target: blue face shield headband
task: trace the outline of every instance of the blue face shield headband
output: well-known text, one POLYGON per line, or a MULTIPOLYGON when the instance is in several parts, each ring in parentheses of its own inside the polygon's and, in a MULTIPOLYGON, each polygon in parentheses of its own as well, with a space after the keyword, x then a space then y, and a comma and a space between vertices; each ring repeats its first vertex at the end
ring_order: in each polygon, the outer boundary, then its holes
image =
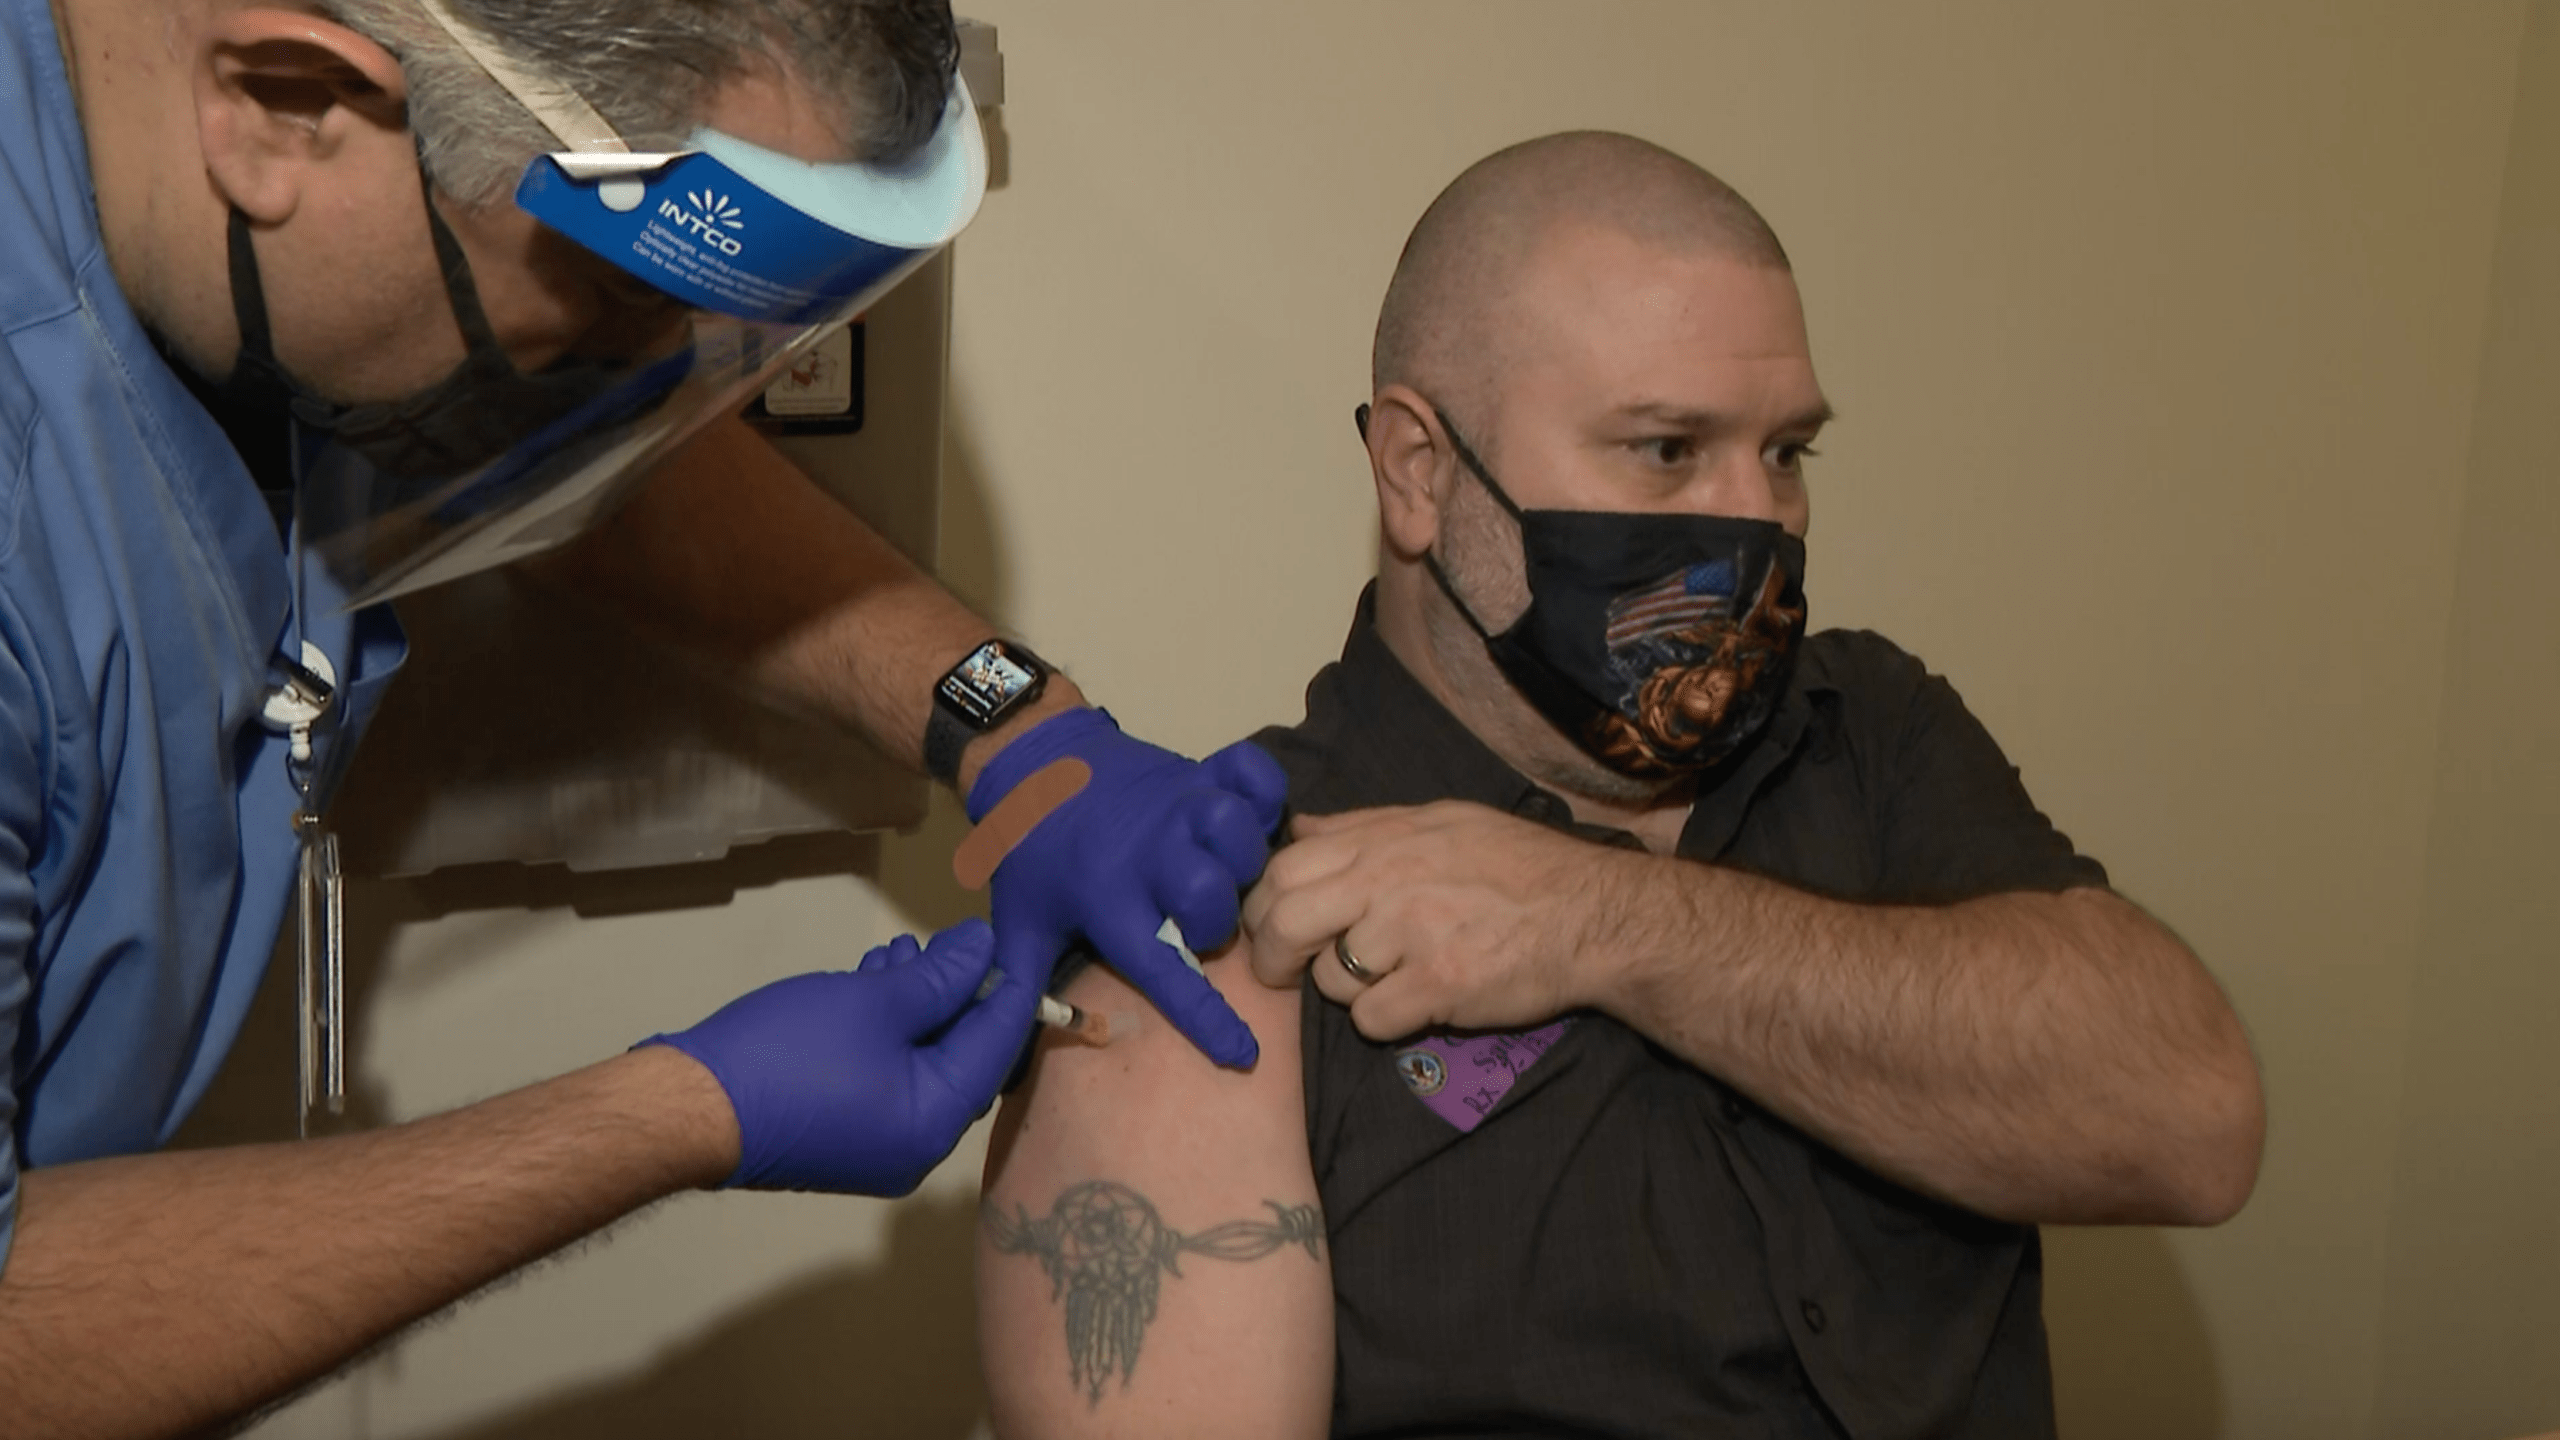
POLYGON ((387 440, 382 426, 307 433, 298 448, 297 519, 305 555, 332 569, 351 607, 382 601, 528 556, 571 539, 612 510, 642 475, 707 423, 736 410, 831 329, 849 321, 942 250, 975 215, 986 188, 986 151, 969 95, 957 77, 939 128, 920 154, 897 166, 806 162, 705 127, 680 150, 636 153, 581 96, 521 68, 495 39, 460 22, 437 0, 421 0, 422 9, 559 139, 564 149, 532 160, 513 197, 525 213, 664 299, 641 339, 626 325, 603 347, 574 346, 545 370, 514 375, 492 344, 435 388, 433 413, 402 403, 373 407, 406 427, 387 440), (479 404, 544 388, 584 398, 572 405, 479 404), (414 443, 425 428, 439 444, 414 443))

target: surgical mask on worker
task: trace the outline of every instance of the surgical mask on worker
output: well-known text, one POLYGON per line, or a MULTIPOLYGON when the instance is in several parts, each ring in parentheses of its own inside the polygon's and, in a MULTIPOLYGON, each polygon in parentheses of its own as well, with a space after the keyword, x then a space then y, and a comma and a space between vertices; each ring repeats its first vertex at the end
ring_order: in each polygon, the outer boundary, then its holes
POLYGON ((1693 514, 1522 510, 1500 486, 1474 452, 1441 417, 1462 465, 1519 525, 1530 605, 1514 624, 1497 634, 1483 625, 1435 555, 1425 558, 1433 577, 1483 640, 1494 663, 1544 717, 1607 768, 1637 779, 1674 779, 1708 770, 1734 754, 1765 727, 1786 693, 1806 618, 1803 543, 1775 522, 1693 514))
POLYGON ((680 373, 636 394, 623 384, 628 364, 567 357, 533 374, 519 371, 499 342, 480 304, 466 255, 439 214, 431 193, 424 198, 428 225, 450 309, 467 351, 462 363, 432 386, 394 401, 352 405, 330 401, 292 375, 274 355, 262 282, 246 216, 234 207, 229 224, 229 266, 235 318, 241 339, 238 361, 223 389, 225 399, 260 409, 284 411, 364 458, 376 472, 392 504, 417 499, 437 483, 480 470, 526 440, 611 396, 620 419, 642 414, 664 399, 680 373))

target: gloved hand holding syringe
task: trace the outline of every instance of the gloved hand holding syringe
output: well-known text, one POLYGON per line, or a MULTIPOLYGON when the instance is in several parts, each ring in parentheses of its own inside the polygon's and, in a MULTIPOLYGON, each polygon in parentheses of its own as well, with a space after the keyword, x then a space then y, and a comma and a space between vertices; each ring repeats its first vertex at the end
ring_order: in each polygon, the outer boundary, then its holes
POLYGON ((1032 1029, 1038 991, 994 974, 995 939, 986 922, 972 919, 921 942, 907 935, 872 950, 853 971, 804 974, 765 986, 733 1002, 693 1028, 644 1041, 677 1049, 707 1067, 728 1097, 739 1130, 740 1158, 724 1186, 897 1196, 910 1192, 992 1103, 1032 1029))
POLYGON ((873 950, 851 971, 796 976, 748 994, 689 1030, 651 1038, 703 1063, 727 1092, 740 1131, 740 1158, 728 1186, 897 1195, 911 1191, 994 1099, 1038 1020, 1099 1045, 1137 1033, 1136 1013, 1090 1014, 1044 994, 1057 961, 1071 942, 1086 938, 1180 1030, 1224 1064, 1249 1065, 1258 1053, 1252 1037, 1206 979, 1185 935, 1223 944, 1236 926, 1237 892, 1258 874, 1286 792, 1275 763, 1246 743, 1197 764, 1124 737, 1099 712, 1075 711, 1034 729, 997 758, 1026 761, 991 791, 983 775, 971 805, 981 822, 955 857, 955 873, 971 887, 995 880, 995 925, 971 919, 923 941, 905 935, 873 950))

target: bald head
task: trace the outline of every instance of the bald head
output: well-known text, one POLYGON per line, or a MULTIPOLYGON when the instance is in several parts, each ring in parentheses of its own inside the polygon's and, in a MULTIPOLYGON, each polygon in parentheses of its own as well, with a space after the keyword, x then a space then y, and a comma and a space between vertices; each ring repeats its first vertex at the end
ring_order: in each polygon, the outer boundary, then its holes
POLYGON ((1560 228, 1598 228, 1668 251, 1710 253, 1782 271, 1790 265, 1771 227, 1741 195, 1705 169, 1659 146, 1622 134, 1591 131, 1555 134, 1514 145, 1472 165, 1434 199, 1407 241, 1381 310, 1373 355, 1373 390, 1397 383, 1471 407, 1499 380, 1518 337, 1505 300, 1560 228))

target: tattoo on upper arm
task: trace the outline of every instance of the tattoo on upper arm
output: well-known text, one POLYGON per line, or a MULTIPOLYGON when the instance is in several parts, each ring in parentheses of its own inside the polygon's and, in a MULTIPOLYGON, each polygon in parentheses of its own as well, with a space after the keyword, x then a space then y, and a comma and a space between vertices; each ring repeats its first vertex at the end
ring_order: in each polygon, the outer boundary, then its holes
POLYGON ((1319 1261, 1324 1226, 1317 1206, 1263 1202, 1274 1212, 1272 1220, 1232 1220, 1188 1236, 1165 1225, 1150 1200, 1127 1187, 1109 1181, 1088 1181, 1062 1191, 1048 1216, 1035 1218, 1019 1205, 1011 1217, 991 1203, 982 1204, 982 1226, 999 1253, 1035 1256, 1052 1282, 1052 1300, 1063 1299, 1071 1383, 1098 1405, 1111 1372, 1117 1371, 1124 1391, 1132 1378, 1145 1330, 1155 1317, 1161 1271, 1180 1277, 1179 1258, 1186 1253, 1239 1262, 1257 1260, 1297 1244, 1319 1261))

